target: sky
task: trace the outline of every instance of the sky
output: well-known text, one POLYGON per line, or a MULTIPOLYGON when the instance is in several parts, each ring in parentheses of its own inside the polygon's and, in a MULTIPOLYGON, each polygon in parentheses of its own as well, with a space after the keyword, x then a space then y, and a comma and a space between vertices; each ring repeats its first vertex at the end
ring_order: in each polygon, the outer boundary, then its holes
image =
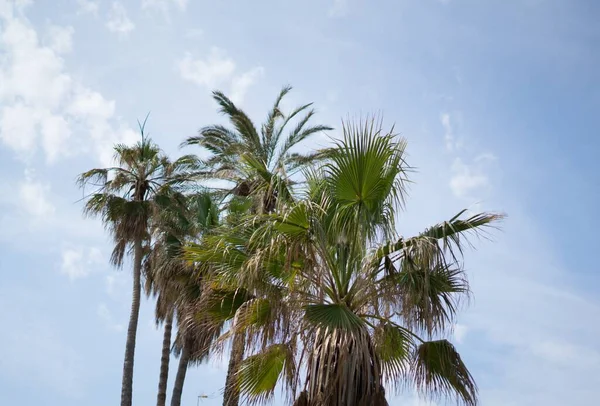
MULTIPOLYGON (((408 163, 415 167, 406 210, 399 216, 399 232, 410 236, 465 209, 503 212, 509 216, 488 239, 476 240, 464 259, 474 296, 461 312, 451 337, 478 382, 481 406, 562 405, 593 405, 600 396, 600 278, 594 253, 600 219, 598 136, 600 125, 600 3, 594 0, 404 0, 371 2, 355 0, 255 1, 125 0, 0 0, 0 345, 0 404, 87 406, 118 404, 123 354, 130 302, 131 274, 128 266, 116 271, 109 266, 110 241, 98 221, 81 217, 82 193, 75 184, 76 175, 90 168, 110 165, 113 143, 138 141, 137 122, 150 113, 146 130, 171 156, 198 151, 178 149, 179 143, 205 125, 223 122, 209 93, 220 88, 260 123, 282 85, 294 86, 285 108, 313 101, 318 112, 315 121, 339 128, 342 118, 379 114, 408 140, 408 163)), ((134 405, 153 404, 156 394, 162 334, 155 326, 152 300, 142 302, 135 363, 134 405)), ((220 405, 226 358, 189 370, 181 405, 220 405)), ((419 399, 410 388, 392 397, 390 405, 439 406, 444 401, 419 399)), ((315 138, 306 148, 326 145, 340 130, 315 138)), ((172 358, 171 379, 177 362, 172 358)), ((280 396, 271 404, 283 405, 280 396)))

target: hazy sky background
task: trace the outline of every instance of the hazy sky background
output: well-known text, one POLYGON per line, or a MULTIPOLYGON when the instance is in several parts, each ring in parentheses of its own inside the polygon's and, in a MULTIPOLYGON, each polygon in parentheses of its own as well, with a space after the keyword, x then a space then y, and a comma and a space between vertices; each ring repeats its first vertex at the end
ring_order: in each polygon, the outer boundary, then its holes
MULTIPOLYGON (((283 84, 294 85, 287 107, 314 100, 319 113, 314 121, 339 127, 341 117, 380 112, 409 142, 409 163, 417 168, 407 207, 399 222, 401 233, 413 234, 431 224, 451 217, 462 208, 508 212, 502 231, 493 233, 493 241, 476 241, 477 251, 467 253, 466 263, 475 297, 461 314, 452 337, 479 384, 482 406, 561 405, 594 405, 600 397, 600 278, 595 257, 599 222, 600 34, 600 3, 594 0, 414 0, 380 1, 336 0, 277 1, 105 0, 0 0, 0 345, 0 405, 104 406, 118 404, 131 281, 129 267, 119 271, 108 267, 109 240, 97 221, 81 219, 81 193, 74 184, 78 172, 110 162, 112 143, 137 141, 136 122, 151 111, 147 128, 155 141, 176 157, 179 143, 202 126, 220 121, 209 91, 221 89, 242 105, 259 124, 283 84)), ((134 379, 134 404, 147 406, 155 402, 162 332, 155 327, 151 301, 142 303, 134 379)), ((201 405, 220 405, 219 393, 224 382, 225 360, 189 370, 182 405, 194 406, 200 393, 210 396, 201 405)), ((426 405, 409 390, 390 404, 426 405)), ((325 146, 325 135, 308 146, 325 146)))

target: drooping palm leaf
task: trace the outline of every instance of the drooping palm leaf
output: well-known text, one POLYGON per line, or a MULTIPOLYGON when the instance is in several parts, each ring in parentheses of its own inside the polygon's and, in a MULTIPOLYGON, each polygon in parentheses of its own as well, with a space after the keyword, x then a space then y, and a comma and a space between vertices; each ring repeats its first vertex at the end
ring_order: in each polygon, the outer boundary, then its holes
POLYGON ((442 395, 449 396, 456 395, 458 400, 469 406, 473 406, 477 404, 477 387, 471 374, 466 367, 457 351, 451 343, 446 340, 424 342, 418 347, 413 365, 413 370, 414 380, 417 386, 418 390, 427 395, 442 395))
POLYGON ((295 371, 294 355, 290 350, 289 345, 277 344, 269 347, 262 352, 251 356, 245 359, 240 366, 238 373, 238 380, 240 388, 246 399, 249 404, 259 404, 269 400, 273 396, 276 385, 283 371, 287 381, 292 381, 295 371))

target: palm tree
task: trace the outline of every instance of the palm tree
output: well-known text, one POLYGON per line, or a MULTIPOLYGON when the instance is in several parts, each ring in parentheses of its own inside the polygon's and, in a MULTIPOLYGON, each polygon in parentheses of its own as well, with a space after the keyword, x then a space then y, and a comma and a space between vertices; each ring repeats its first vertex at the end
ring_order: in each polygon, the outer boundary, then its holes
POLYGON ((233 128, 217 125, 208 126, 201 129, 198 136, 188 138, 181 146, 198 145, 211 155, 204 161, 205 167, 204 175, 206 179, 227 181, 230 186, 223 189, 226 194, 245 197, 252 196, 257 199, 253 211, 258 212, 270 212, 274 210, 277 199, 290 197, 291 178, 308 165, 324 157, 327 150, 320 150, 305 155, 294 150, 303 142, 315 135, 333 129, 324 125, 308 125, 315 112, 311 103, 303 105, 285 115, 280 106, 284 97, 292 90, 288 85, 282 89, 259 131, 244 111, 239 108, 221 92, 213 91, 213 97, 220 107, 220 112, 226 116, 233 128), (295 121, 296 125, 288 131, 289 126, 295 121))
MULTIPOLYGON (((202 232, 215 226, 218 221, 218 209, 208 192, 193 193, 189 195, 171 191, 162 194, 155 199, 159 209, 154 232, 155 240, 150 254, 145 262, 146 292, 156 297, 156 323, 164 322, 164 331, 157 399, 157 406, 165 406, 171 345, 171 333, 176 309, 188 308, 189 297, 181 293, 188 283, 196 284, 200 282, 196 279, 189 279, 194 277, 194 269, 182 258, 183 248, 186 243, 197 238, 202 232)), ((178 396, 172 400, 172 404, 179 404, 189 357, 189 344, 181 353, 181 358, 174 391, 178 396)), ((181 342, 181 337, 176 343, 181 342)), ((180 325, 180 336, 182 330, 180 325)))
POLYGON ((196 168, 196 157, 184 156, 173 162, 148 138, 144 134, 145 123, 140 125, 142 140, 132 146, 120 144, 114 146, 116 166, 107 168, 96 168, 81 174, 78 178, 79 187, 93 186, 94 191, 85 196, 84 216, 100 216, 106 228, 111 235, 115 244, 110 260, 114 266, 121 267, 126 253, 133 253, 133 286, 131 310, 127 334, 123 370, 121 397, 121 406, 132 406, 132 396, 134 359, 136 337, 140 305, 142 264, 150 239, 150 226, 156 212, 155 197, 159 195, 167 188, 176 187, 189 178, 190 172, 196 168))
POLYGON ((256 403, 271 397, 277 382, 283 377, 285 386, 297 406, 347 406, 386 405, 384 384, 397 389, 410 381, 423 393, 431 395, 453 395, 469 406, 477 403, 477 389, 473 378, 452 344, 443 338, 453 324, 460 300, 470 292, 462 264, 462 251, 469 244, 468 235, 480 235, 503 216, 496 214, 483 213, 464 218, 464 210, 448 221, 435 225, 415 237, 405 238, 397 235, 393 217, 404 201, 408 169, 404 159, 406 142, 390 132, 383 132, 380 123, 373 120, 360 124, 343 126, 344 138, 338 142, 328 161, 313 170, 302 198, 273 214, 253 216, 228 233, 208 239, 201 245, 188 248, 188 257, 214 262, 215 280, 228 286, 236 281, 250 292, 234 311, 238 323, 231 328, 247 333, 247 348, 254 353, 243 360, 237 372, 237 386, 249 402, 256 403))
MULTIPOLYGON (((309 154, 301 154, 294 150, 298 145, 312 136, 333 128, 322 125, 309 126, 309 122, 315 113, 311 103, 300 106, 288 114, 284 114, 280 106, 282 100, 290 91, 292 87, 284 87, 279 94, 264 123, 259 131, 244 111, 237 107, 232 101, 219 91, 213 92, 213 97, 220 107, 220 112, 228 118, 232 128, 219 125, 208 126, 201 129, 198 136, 187 139, 182 145, 198 145, 211 154, 204 162, 205 168, 203 175, 206 179, 227 181, 228 186, 221 190, 225 197, 232 196, 251 199, 253 203, 251 209, 255 213, 272 213, 279 202, 290 200, 292 195, 293 177, 308 165, 326 156, 326 150, 317 151, 309 154), (286 130, 295 119, 297 124, 290 130, 286 130)), ((238 406, 239 399, 235 375, 244 353, 244 336, 242 332, 233 336, 228 370, 224 394, 224 406, 238 406)))

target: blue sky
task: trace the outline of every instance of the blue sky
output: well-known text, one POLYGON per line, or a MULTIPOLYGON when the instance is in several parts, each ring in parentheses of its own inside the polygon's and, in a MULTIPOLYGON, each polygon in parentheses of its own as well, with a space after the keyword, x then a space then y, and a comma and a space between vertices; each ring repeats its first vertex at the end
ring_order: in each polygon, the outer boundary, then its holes
MULTIPOLYGON (((148 127, 152 137, 169 153, 179 155, 178 143, 204 125, 221 121, 210 97, 211 89, 221 89, 234 98, 259 122, 282 84, 294 85, 288 106, 314 100, 320 122, 338 127, 342 117, 379 112, 409 141, 409 163, 416 167, 406 212, 400 217, 400 232, 410 235, 463 209, 504 211, 510 215, 492 241, 479 241, 465 259, 475 297, 460 315, 453 339, 480 385, 481 405, 593 405, 600 396, 600 277, 594 252, 599 222, 599 170, 597 161, 600 95, 600 3, 592 0, 412 0, 369 2, 356 0, 221 2, 174 0, 63 0, 51 1, 0 0, 0 326, 0 404, 103 405, 118 403, 131 280, 128 267, 118 272, 108 266, 109 241, 97 221, 81 219, 81 193, 73 184, 78 172, 109 163, 113 142, 137 140, 136 121, 151 111, 148 127)), ((156 392, 161 334, 154 326, 152 302, 145 301, 141 313, 134 385, 134 404, 152 404, 156 392)), ((199 394, 210 395, 200 404, 217 405, 225 371, 225 359, 189 371, 182 404, 195 405, 199 394)), ((419 400, 409 389, 393 402, 415 406, 444 404, 419 400)), ((323 145, 328 141, 322 136, 312 145, 323 145)))

